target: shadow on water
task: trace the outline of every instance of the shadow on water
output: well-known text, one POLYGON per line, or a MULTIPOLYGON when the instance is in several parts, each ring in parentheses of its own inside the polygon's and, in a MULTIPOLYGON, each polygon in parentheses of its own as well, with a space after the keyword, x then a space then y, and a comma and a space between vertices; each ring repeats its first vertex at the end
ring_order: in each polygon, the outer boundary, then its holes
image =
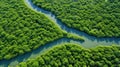
MULTIPOLYGON (((10 66, 14 67, 19 63, 27 60, 28 59, 33 58, 39 55, 43 52, 45 51, 43 50, 47 50, 52 47, 56 45, 58 45, 64 43, 70 43, 68 42, 74 43, 70 41, 75 41, 77 40, 75 40, 67 38, 63 38, 56 40, 52 42, 50 42, 46 44, 45 45, 38 48, 30 52, 26 53, 22 55, 20 55, 16 57, 9 60, 4 60, 0 61, 0 67, 8 67, 9 64, 10 66)), ((77 41, 78 42, 79 42, 80 44, 84 42, 82 41, 77 41)))
POLYGON ((62 29, 68 32, 77 34, 84 37, 85 38, 90 40, 88 41, 95 41, 99 42, 103 41, 107 43, 110 42, 114 41, 115 44, 120 44, 120 38, 114 38, 116 37, 108 38, 109 37, 104 38, 100 38, 93 36, 87 34, 87 33, 77 30, 73 28, 71 28, 67 26, 59 20, 58 20, 54 14, 37 6, 33 4, 31 0, 26 0, 26 2, 29 6, 30 7, 35 10, 44 14, 50 18, 52 20, 62 29))
POLYGON ((52 42, 50 42, 41 47, 39 47, 39 48, 32 51, 24 54, 25 55, 20 55, 16 57, 9 60, 1 60, 0 63, 0 67, 8 67, 8 65, 12 66, 13 67, 19 63, 27 60, 28 59, 33 58, 39 55, 46 50, 56 45, 58 45, 62 43, 67 43, 71 42, 74 43, 78 43, 82 45, 80 46, 87 47, 94 47, 100 45, 105 45, 118 44, 119 46, 120 42, 120 38, 113 38, 115 37, 111 38, 98 38, 94 36, 91 36, 84 32, 77 30, 76 29, 67 27, 66 25, 56 18, 56 16, 50 12, 40 8, 34 5, 31 0, 25 0, 25 3, 31 8, 46 15, 47 16, 49 16, 47 17, 55 22, 55 24, 56 24, 63 30, 67 31, 69 33, 74 33, 84 37, 85 38, 85 42, 73 40, 74 39, 63 38, 56 40, 52 42))

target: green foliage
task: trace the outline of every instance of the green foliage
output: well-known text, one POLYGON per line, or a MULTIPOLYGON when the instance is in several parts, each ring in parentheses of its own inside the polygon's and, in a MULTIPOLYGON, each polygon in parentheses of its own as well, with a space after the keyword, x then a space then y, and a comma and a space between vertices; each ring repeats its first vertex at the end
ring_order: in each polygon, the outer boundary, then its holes
POLYGON ((64 35, 65 37, 77 40, 84 41, 84 37, 78 35, 73 33, 65 33, 64 35))
POLYGON ((13 0, 7 1, 9 0, 3 0, 5 1, 0 0, 0 60, 5 59, 10 59, 18 55, 20 55, 35 49, 46 44, 47 43, 55 40, 59 38, 64 37, 72 38, 78 40, 83 40, 80 36, 76 36, 71 34, 69 35, 65 35, 65 31, 62 30, 58 27, 50 20, 47 17, 40 13, 36 12, 32 10, 26 5, 25 4, 24 0, 13 0))
POLYGON ((119 55, 120 53, 120 46, 107 46, 105 47, 101 46, 94 48, 89 49, 83 48, 81 46, 68 43, 69 44, 65 44, 54 47, 47 52, 38 57, 34 59, 30 59, 25 62, 23 62, 16 66, 19 67, 23 67, 21 66, 26 65, 26 67, 31 67, 29 66, 34 67, 112 67, 110 66, 115 67, 119 67, 120 63, 120 56, 117 56, 118 53, 119 55), (117 54, 115 53, 117 52, 117 54))
MULTIPOLYGON (((0 0, 0 60, 5 59, 10 59, 18 55, 24 54, 26 52, 30 52, 30 51, 39 47, 49 42, 59 38, 63 37, 63 32, 50 20, 42 14, 38 13, 35 12, 28 8, 25 4, 23 0, 0 0)), ((25 66, 26 65, 22 66, 25 67, 25 66)), ((35 65, 37 64, 36 62, 35 65)))
POLYGON ((120 1, 118 0, 32 0, 34 4, 40 7, 50 11, 54 13, 57 17, 59 19, 68 26, 88 33, 95 36, 100 37, 119 37, 120 35, 120 1))

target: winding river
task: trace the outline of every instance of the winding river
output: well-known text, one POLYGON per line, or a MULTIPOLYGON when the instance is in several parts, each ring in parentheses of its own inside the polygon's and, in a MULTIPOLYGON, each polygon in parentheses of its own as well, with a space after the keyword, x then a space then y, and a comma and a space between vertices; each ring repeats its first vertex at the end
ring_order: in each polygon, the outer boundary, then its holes
POLYGON ((56 18, 56 16, 50 12, 38 7, 33 4, 31 0, 24 0, 24 1, 26 5, 27 6, 31 9, 37 12, 39 12, 43 14, 49 18, 51 20, 60 28, 63 30, 68 32, 69 33, 73 33, 81 36, 84 37, 85 41, 86 42, 77 41, 73 39, 65 38, 61 38, 52 42, 48 43, 41 47, 40 47, 37 49, 23 55, 21 55, 9 60, 4 60, 0 61, 0 67, 8 67, 8 65, 12 66, 13 67, 19 63, 23 61, 26 61, 28 59, 33 58, 39 55, 47 50, 52 47, 56 45, 58 45, 62 43, 70 43, 68 42, 73 43, 77 43, 86 48, 97 47, 95 46, 101 45, 108 46, 113 44, 117 44, 120 45, 120 38, 113 38, 115 37, 111 38, 98 38, 94 36, 91 36, 88 34, 72 28, 67 27, 66 25, 56 18))

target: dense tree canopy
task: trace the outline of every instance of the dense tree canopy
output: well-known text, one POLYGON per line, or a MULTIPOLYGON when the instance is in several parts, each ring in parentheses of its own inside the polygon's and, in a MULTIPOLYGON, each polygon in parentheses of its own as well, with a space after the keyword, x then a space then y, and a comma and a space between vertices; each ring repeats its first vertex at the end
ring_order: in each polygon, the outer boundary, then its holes
POLYGON ((21 62, 17 67, 119 67, 120 65, 120 46, 105 46, 107 47, 100 46, 95 48, 87 49, 80 47, 82 46, 71 44, 65 44, 58 46, 54 47, 47 52, 43 54, 35 59, 29 59, 29 60, 25 62, 21 62))
POLYGON ((24 0, 0 0, 0 60, 5 59, 10 59, 18 55, 24 54, 26 52, 30 52, 32 50, 44 45, 49 42, 53 41, 59 38, 64 37, 71 38, 79 40, 83 40, 83 38, 74 34, 74 35, 68 33, 62 30, 58 27, 50 20, 44 15, 40 13, 38 13, 32 10, 26 6, 24 0))
POLYGON ((100 37, 119 37, 120 35, 120 0, 32 0, 34 4, 40 7, 50 11, 54 13, 57 17, 59 19, 68 26, 88 33, 95 36, 100 37))
POLYGON ((9 59, 15 56, 22 54, 26 52, 28 52, 39 47, 40 46, 41 46, 49 42, 59 38, 63 37, 63 33, 57 26, 56 27, 54 23, 49 20, 42 14, 37 13, 28 8, 23 1, 24 0, 0 0, 0 60, 3 59, 9 59))

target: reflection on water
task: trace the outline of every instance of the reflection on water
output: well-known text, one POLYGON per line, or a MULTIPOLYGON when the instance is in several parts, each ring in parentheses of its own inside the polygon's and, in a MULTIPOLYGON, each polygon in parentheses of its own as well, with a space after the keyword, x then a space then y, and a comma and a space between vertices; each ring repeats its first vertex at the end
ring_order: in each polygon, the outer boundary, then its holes
MULTIPOLYGON (((98 45, 107 45, 116 44, 120 44, 120 38, 113 38, 115 37, 111 38, 98 38, 94 36, 91 36, 84 32, 71 28, 67 26, 59 20, 57 19, 55 15, 50 12, 38 7, 37 6, 33 4, 31 0, 26 0, 26 2, 30 8, 34 9, 34 10, 42 13, 47 16, 47 17, 53 21, 54 21, 55 24, 61 28, 61 29, 66 31, 70 33, 74 33, 84 37, 85 38, 85 42, 81 44, 88 46, 93 44, 98 45)), ((94 45, 94 47, 95 47, 95 46, 94 45)))
POLYGON ((9 60, 4 60, 0 61, 0 67, 8 67, 9 64, 10 66, 15 67, 18 63, 28 60, 26 59, 35 58, 37 56, 38 56, 42 53, 43 53, 50 48, 56 45, 58 45, 64 43, 79 43, 80 44, 84 42, 80 41, 76 41, 72 39, 65 38, 61 38, 61 39, 56 40, 52 42, 50 42, 41 47, 39 47, 39 48, 28 53, 26 53, 23 55, 18 56, 9 60))
POLYGON ((8 65, 13 66, 11 67, 15 67, 15 64, 16 66, 19 62, 26 61, 28 59, 33 58, 39 55, 43 52, 44 52, 48 49, 56 45, 58 45, 62 43, 77 43, 84 47, 88 48, 93 47, 100 45, 109 46, 107 45, 118 44, 119 46, 120 42, 120 38, 99 38, 92 36, 89 35, 85 33, 72 28, 67 27, 66 25, 56 18, 56 16, 50 12, 42 9, 34 5, 31 1, 32 0, 25 0, 26 5, 27 5, 32 9, 35 11, 40 12, 47 16, 50 20, 54 21, 54 22, 57 26, 63 30, 64 30, 70 33, 74 33, 84 37, 85 41, 85 42, 78 41, 71 39, 66 38, 62 38, 46 44, 44 46, 40 47, 37 49, 23 55, 18 56, 10 60, 4 60, 0 61, 0 67, 8 67, 8 65))

